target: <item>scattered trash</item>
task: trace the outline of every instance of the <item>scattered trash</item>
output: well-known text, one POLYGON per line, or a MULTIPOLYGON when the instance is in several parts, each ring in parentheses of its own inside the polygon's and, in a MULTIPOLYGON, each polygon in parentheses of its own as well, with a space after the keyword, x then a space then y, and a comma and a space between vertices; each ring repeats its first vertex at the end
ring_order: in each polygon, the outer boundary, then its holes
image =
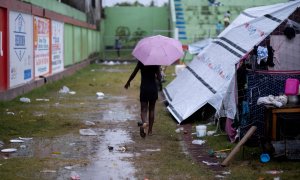
POLYGON ((74 171, 72 171, 70 177, 71 175, 71 180, 80 180, 80 178, 79 174, 74 171))
POLYGON ((79 130, 80 134, 80 135, 89 136, 95 136, 98 134, 96 132, 90 129, 81 129, 79 130))
POLYGON ((32 140, 34 138, 31 138, 19 137, 20 140, 29 141, 27 140, 32 140))
POLYGON ((216 158, 226 158, 227 157, 227 153, 223 152, 216 152, 215 154, 216 158))
POLYGON ((65 166, 64 168, 68 170, 70 170, 74 167, 70 166, 65 166))
POLYGON ((193 140, 192 143, 193 144, 201 145, 205 143, 207 141, 203 140, 193 140))
POLYGON ((97 95, 97 99, 103 99, 105 95, 104 94, 103 92, 97 92, 96 95, 97 95))
POLYGON ((22 149, 26 149, 26 145, 20 145, 21 150, 22 149))
POLYGON ((223 171, 222 174, 225 175, 230 175, 232 173, 229 171, 223 171))
POLYGON ((41 170, 43 171, 39 171, 42 173, 56 173, 56 170, 41 170))
POLYGON ((215 131, 207 131, 207 136, 211 136, 215 134, 217 132, 215 131))
POLYGON ((2 149, 1 152, 6 153, 10 153, 15 152, 18 150, 14 148, 8 148, 6 149, 2 149))
POLYGON ((274 175, 283 173, 283 171, 281 170, 270 170, 265 172, 266 174, 270 174, 274 175))
POLYGON ((205 161, 202 161, 203 163, 209 166, 212 166, 219 165, 218 161, 217 163, 205 161))
POLYGON ((123 146, 119 148, 118 151, 125 152, 127 149, 127 147, 125 146, 123 146))
POLYGON ((38 98, 38 99, 35 100, 38 101, 43 101, 47 102, 51 100, 47 99, 38 98))
POLYGON ((69 94, 74 95, 77 93, 74 91, 70 91, 69 94))
POLYGON ((23 97, 19 99, 21 100, 19 101, 26 103, 30 103, 31 101, 29 98, 23 97))
POLYGON ((218 158, 226 158, 227 156, 228 155, 224 152, 232 150, 230 149, 224 149, 216 151, 215 151, 212 149, 211 148, 208 152, 209 156, 213 157, 214 156, 218 158))
POLYGON ((280 177, 274 177, 273 180, 280 180, 280 177))
POLYGON ((147 149, 141 151, 150 152, 158 152, 162 150, 158 148, 156 149, 147 149))
POLYGON ((15 115, 15 113, 13 112, 7 112, 7 115, 15 115))
POLYGON ((0 146, 1 148, 4 144, 4 142, 2 141, 0 141, 0 146))
POLYGON ((225 178, 225 176, 219 175, 215 175, 215 178, 225 178))
POLYGON ((59 90, 59 93, 64 94, 66 94, 70 92, 70 89, 68 87, 64 86, 63 87, 63 88, 59 90))
POLYGON ((96 124, 93 122, 89 121, 85 121, 85 125, 90 126, 94 126, 96 124))
POLYGON ((178 128, 174 131, 177 133, 179 133, 185 129, 182 127, 178 128))
POLYGON ((9 141, 12 143, 23 143, 24 141, 20 139, 13 139, 9 141))
POLYGON ((113 151, 114 148, 112 146, 108 146, 108 150, 111 151, 113 151))

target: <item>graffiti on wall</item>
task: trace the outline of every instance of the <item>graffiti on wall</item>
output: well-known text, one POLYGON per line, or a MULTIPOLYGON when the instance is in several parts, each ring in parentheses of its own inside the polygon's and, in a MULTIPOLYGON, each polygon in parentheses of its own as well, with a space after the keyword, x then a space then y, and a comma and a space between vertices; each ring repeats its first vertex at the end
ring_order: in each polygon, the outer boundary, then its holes
POLYGON ((139 27, 132 33, 131 32, 129 28, 130 27, 124 26, 118 26, 115 32, 115 37, 119 37, 118 38, 121 42, 123 45, 123 47, 131 47, 135 45, 138 41, 147 35, 146 31, 139 27))

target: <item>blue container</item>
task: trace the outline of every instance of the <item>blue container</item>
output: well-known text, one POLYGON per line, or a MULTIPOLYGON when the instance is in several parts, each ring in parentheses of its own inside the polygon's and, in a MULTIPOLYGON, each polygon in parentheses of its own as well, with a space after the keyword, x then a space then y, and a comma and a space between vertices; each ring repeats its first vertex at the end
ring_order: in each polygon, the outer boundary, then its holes
POLYGON ((266 163, 270 161, 270 157, 269 154, 265 153, 263 153, 262 155, 261 153, 260 159, 262 163, 266 163))

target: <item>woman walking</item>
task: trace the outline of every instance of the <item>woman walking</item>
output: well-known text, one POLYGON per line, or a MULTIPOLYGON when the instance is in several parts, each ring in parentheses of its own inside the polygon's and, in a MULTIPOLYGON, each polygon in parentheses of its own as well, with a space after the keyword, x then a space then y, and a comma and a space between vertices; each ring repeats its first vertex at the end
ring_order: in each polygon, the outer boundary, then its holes
POLYGON ((146 135, 146 134, 144 130, 145 126, 145 123, 147 123, 147 113, 148 115, 148 135, 152 135, 152 129, 154 121, 155 115, 155 107, 156 101, 158 98, 158 94, 157 79, 161 90, 161 81, 160 66, 156 65, 146 65, 148 66, 143 65, 139 60, 135 68, 124 87, 125 89, 129 89, 130 83, 135 77, 138 71, 141 70, 140 96, 140 100, 141 112, 140 114, 142 123, 140 123, 140 134, 143 139, 146 135))

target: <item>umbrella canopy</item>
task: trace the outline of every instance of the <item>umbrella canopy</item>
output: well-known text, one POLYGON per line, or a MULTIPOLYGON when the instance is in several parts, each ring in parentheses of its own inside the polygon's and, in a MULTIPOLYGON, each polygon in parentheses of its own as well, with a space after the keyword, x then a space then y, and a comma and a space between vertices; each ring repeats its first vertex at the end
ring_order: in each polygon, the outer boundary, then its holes
POLYGON ((140 40, 134 49, 132 53, 132 55, 145 65, 170 65, 184 55, 181 42, 175 39, 167 37, 161 35, 157 35, 155 36, 147 37, 140 40))

